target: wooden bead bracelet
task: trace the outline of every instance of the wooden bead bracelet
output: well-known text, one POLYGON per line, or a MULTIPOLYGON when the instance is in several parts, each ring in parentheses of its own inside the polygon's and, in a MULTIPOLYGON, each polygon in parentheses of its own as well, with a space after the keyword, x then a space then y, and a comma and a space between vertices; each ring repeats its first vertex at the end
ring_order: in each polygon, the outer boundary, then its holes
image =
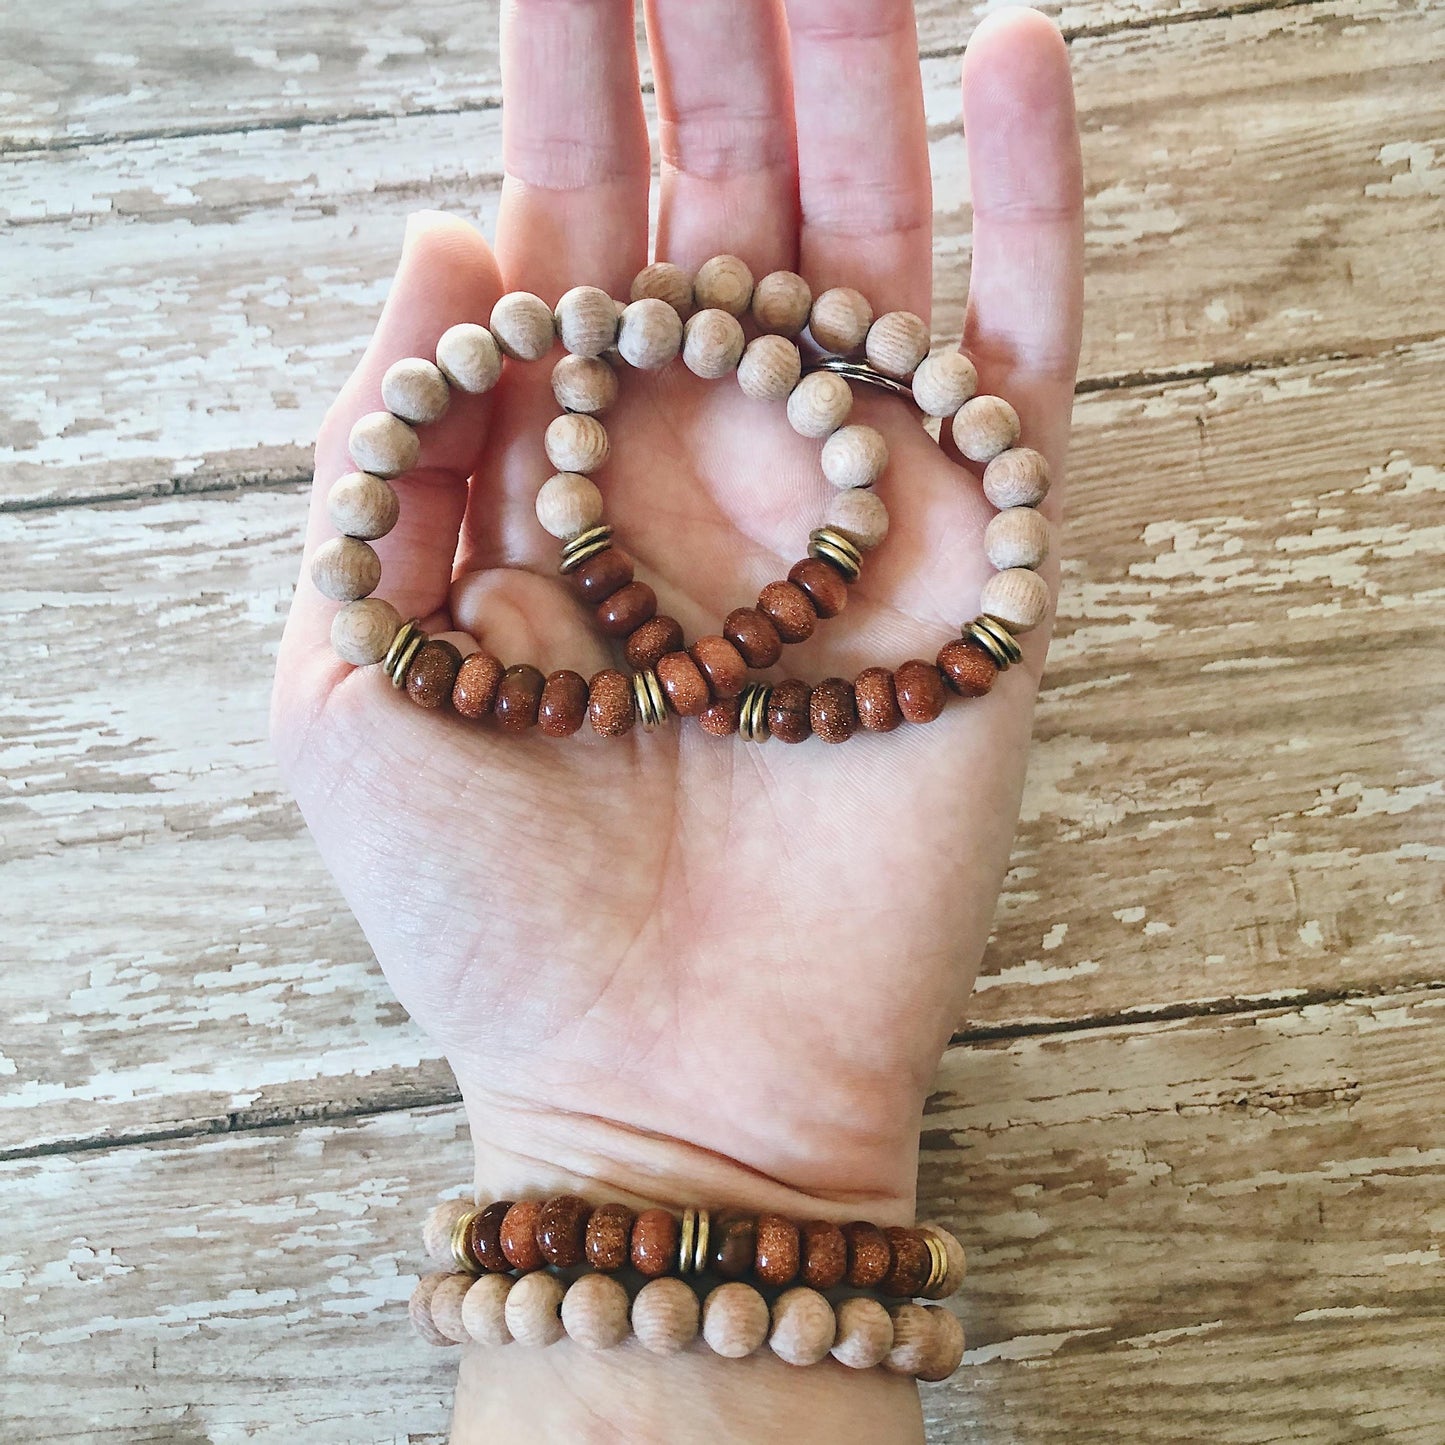
POLYGON ((569 736, 587 723, 604 737, 657 727, 673 715, 696 718, 710 735, 800 742, 814 733, 829 743, 937 718, 949 696, 980 697, 1021 653, 1016 637, 1044 620, 1050 595, 1037 570, 1050 550, 1049 525, 1036 509, 1051 481, 1043 455, 1019 444, 1019 418, 1002 397, 976 394, 975 366, 957 350, 928 353, 928 327, 909 311, 874 316, 866 299, 850 288, 833 288, 814 298, 804 278, 782 270, 755 281, 742 260, 719 255, 690 275, 668 262, 654 263, 636 277, 627 306, 590 285, 572 288, 553 309, 532 293, 510 292, 496 304, 487 327, 464 322, 441 335, 434 357, 398 360, 382 378, 383 410, 360 418, 348 442, 357 469, 333 485, 327 507, 340 536, 317 548, 310 570, 316 587, 344 605, 334 620, 331 639, 338 656, 357 666, 376 664, 421 707, 449 706, 468 719, 493 718, 504 731, 569 736), (542 526, 562 543, 560 565, 604 635, 622 642, 631 673, 606 668, 588 680, 570 669, 544 673, 433 638, 378 597, 381 561, 370 544, 394 527, 401 505, 391 482, 418 464, 422 445, 416 430, 444 414, 453 389, 476 394, 495 386, 505 361, 540 361, 559 338, 566 352, 551 375, 561 413, 545 429, 545 452, 556 471, 538 491, 537 514, 542 526), (658 613, 657 596, 614 542, 593 477, 610 455, 610 439, 599 418, 619 393, 613 355, 639 370, 658 370, 679 356, 692 373, 712 380, 734 372, 746 395, 783 402, 794 431, 820 441, 823 474, 837 490, 805 556, 747 606, 729 612, 720 632, 687 644, 677 620, 658 613), (996 570, 982 588, 980 613, 935 657, 816 683, 748 681, 748 673, 776 666, 786 643, 802 641, 843 609, 864 557, 887 534, 888 511, 874 488, 887 466, 888 446, 876 428, 849 422, 854 381, 910 397, 925 415, 947 420, 962 456, 985 465, 982 488, 998 511, 985 532, 985 551, 996 570), (798 338, 807 329, 809 364, 798 338), (748 339, 744 315, 760 333, 748 339))

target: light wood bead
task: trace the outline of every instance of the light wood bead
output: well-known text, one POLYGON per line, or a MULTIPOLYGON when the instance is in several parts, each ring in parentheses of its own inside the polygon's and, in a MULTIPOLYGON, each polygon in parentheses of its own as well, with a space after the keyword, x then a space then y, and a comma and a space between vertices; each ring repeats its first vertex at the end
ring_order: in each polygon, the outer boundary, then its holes
POLYGON ((560 1312, 565 1290, 561 1281, 544 1269, 518 1276, 506 1298, 504 1308, 504 1324, 518 1343, 535 1346, 546 1346, 554 1343, 564 1335, 560 1312))
POLYGON ((724 254, 708 259, 699 269, 693 281, 693 298, 695 306, 700 309, 717 308, 737 318, 749 311, 754 285, 753 274, 744 261, 734 255, 724 254))
POLYGON ((375 551, 364 541, 348 537, 330 539, 320 546, 313 555, 310 570, 313 583, 323 595, 337 601, 347 602, 366 597, 375 590, 381 579, 381 562, 375 551))
POLYGON ((665 366, 677 356, 682 346, 683 326, 677 310, 660 298, 643 298, 629 304, 622 314, 617 340, 617 349, 624 360, 638 369, 655 370, 665 366))
POLYGON ((718 1286, 707 1295, 702 1308, 702 1331, 705 1341, 716 1354, 726 1358, 742 1358, 758 1350, 767 1338, 770 1322, 770 1311, 760 1292, 749 1284, 734 1281, 718 1286))
POLYGON ((983 478, 983 489, 988 500, 998 509, 1037 506, 1047 495, 1051 482, 1050 468, 1042 454, 1031 448, 1015 446, 1001 453, 986 465, 983 478))
POLYGON ((560 471, 583 473, 593 472, 605 463, 611 451, 606 427, 592 415, 567 413, 557 417, 549 424, 544 435, 544 447, 550 463, 560 471))
MULTIPOLYGON (((356 666, 370 666, 383 660, 402 623, 400 615, 390 603, 371 596, 345 604, 332 621, 331 640, 333 651, 343 660, 356 666)), ((446 1251, 440 1258, 450 1258, 449 1238, 446 1251)))
POLYGON ((827 480, 839 489, 870 487, 882 476, 888 461, 887 444, 881 433, 871 426, 851 423, 833 432, 824 443, 821 454, 821 466, 827 480))
POLYGON ((381 390, 383 402, 394 415, 413 425, 427 424, 438 420, 446 411, 450 400, 450 387, 442 371, 431 362, 421 358, 401 358, 392 364, 383 375, 381 390))
POLYGON ((1020 433, 1020 424, 1016 411, 1006 400, 993 394, 976 395, 964 404, 955 415, 952 424, 952 438, 963 456, 974 462, 987 462, 1016 444, 1020 433))
POLYGON ((470 1337, 463 1321, 463 1303, 472 1282, 472 1276, 461 1274, 448 1274, 438 1285, 432 1295, 430 1303, 432 1321, 436 1328, 451 1341, 459 1344, 468 1342, 470 1337))
POLYGON ((830 499, 826 515, 826 524, 846 536, 860 549, 866 551, 878 546, 886 536, 889 524, 887 508, 878 494, 870 489, 848 489, 838 493, 830 499))
POLYGON ((536 512, 539 522, 549 534, 561 541, 569 541, 601 523, 604 513, 604 499, 596 485, 585 475, 573 472, 559 472, 547 480, 539 490, 536 501, 536 512))
POLYGON ((500 298, 494 307, 490 319, 490 329, 500 349, 509 357, 524 361, 536 361, 546 355, 553 345, 555 330, 553 312, 541 298, 532 293, 518 291, 509 293, 500 298))
POLYGON ((426 1343, 441 1347, 450 1346, 456 1342, 442 1332, 432 1319, 431 1302, 436 1290, 448 1275, 441 1273, 432 1273, 421 1277, 411 1293, 408 1306, 409 1318, 415 1331, 426 1343))
POLYGON ((671 262, 655 262, 638 273, 631 286, 630 297, 633 302, 647 298, 659 299, 670 305, 685 320, 694 308, 693 276, 689 273, 671 262))
POLYGON ((513 1337, 506 1323, 505 1312, 506 1302, 514 1282, 512 1276, 502 1273, 489 1273, 476 1278, 466 1293, 462 1306, 462 1322, 470 1338, 480 1344, 498 1346, 512 1342, 513 1337))
POLYGON ((761 332, 795 338, 807 327, 812 303, 811 289, 803 277, 791 271, 781 270, 769 273, 756 283, 752 297, 751 308, 754 321, 761 332))
POLYGON ((1021 568, 1014 568, 994 573, 984 584, 980 596, 980 611, 1005 623, 1012 633, 1024 633, 1038 626, 1047 614, 1049 602, 1049 588, 1037 572, 1021 568))
POLYGON ((963 1246, 953 1233, 937 1222, 923 1222, 919 1227, 936 1238, 942 1243, 947 1260, 947 1267, 944 1278, 928 1296, 932 1299, 949 1298, 960 1290, 966 1277, 967 1269, 966 1253, 963 1246))
POLYGON ((856 1296, 840 1303, 836 1310, 836 1331, 831 1353, 839 1362, 852 1369, 871 1369, 883 1362, 893 1344, 893 1322, 886 1307, 879 1300, 866 1296, 856 1296))
MULTIPOLYGON (((428 1257, 436 1262, 450 1264, 453 1258, 451 1247, 452 1233, 458 1218, 476 1209, 476 1205, 469 1199, 449 1199, 439 1203, 430 1211, 423 1225, 422 1236, 423 1246, 428 1257)), ((387 641, 388 648, 395 635, 394 629, 387 641)), ((352 605, 362 606, 371 605, 371 599, 366 603, 352 605)), ((391 606, 382 601, 381 606, 391 606)), ((393 615, 400 616, 392 609, 393 615)))
POLYGON ((486 328, 475 323, 461 323, 446 330, 438 341, 436 351, 437 366, 451 384, 467 394, 478 394, 488 392, 499 379, 502 368, 502 354, 492 333, 486 328))
POLYGON ((926 415, 944 418, 953 416, 977 392, 977 370, 969 358, 958 350, 941 350, 926 357, 914 372, 912 386, 915 401, 926 415))
POLYGON ((745 394, 755 399, 766 401, 782 401, 790 396, 801 376, 801 358, 797 345, 786 337, 770 334, 757 337, 747 345, 738 366, 737 374, 739 385, 745 394))
POLYGON ((897 310, 882 314, 870 325, 865 342, 865 359, 876 370, 902 381, 912 376, 927 355, 930 343, 930 329, 920 316, 904 310, 897 310))
POLYGON ((333 525, 340 534, 364 540, 375 540, 390 532, 398 519, 400 506, 396 493, 386 480, 365 472, 352 472, 341 477, 330 488, 327 498, 328 515, 333 525))
POLYGON ((615 403, 619 389, 617 373, 609 362, 601 358, 578 357, 569 354, 560 358, 552 372, 552 389, 558 404, 567 412, 591 414, 605 411, 615 403))
POLYGON ((663 1277, 652 1280, 643 1286, 631 1304, 631 1322, 634 1335, 649 1352, 660 1355, 675 1354, 688 1346, 699 1333, 700 1307, 696 1292, 679 1278, 663 1277))
POLYGON ((608 1349, 620 1344, 630 1333, 628 1292, 612 1275, 598 1272, 580 1276, 566 1289, 561 1308, 561 1320, 569 1337, 588 1350, 608 1349))
POLYGON ((1037 569, 1048 555, 1050 540, 1049 523, 1033 506, 1012 506, 996 514, 989 523, 984 534, 984 549, 990 563, 997 569, 1004 570, 1015 568, 1037 569))
POLYGON ((348 443, 351 459, 360 470, 389 480, 401 475, 416 465, 420 455, 420 441, 416 433, 408 424, 385 410, 362 415, 352 427, 348 443))
POLYGON ((745 340, 743 330, 736 317, 721 309, 711 308, 697 311, 685 324, 683 355, 685 363, 694 374, 705 379, 719 379, 735 369, 742 355, 745 340))
POLYGON ((891 1373, 914 1377, 926 1366, 936 1331, 927 1308, 910 1302, 893 1307, 890 1311, 893 1327, 893 1342, 883 1362, 885 1368, 891 1373))
POLYGON ((773 1303, 768 1341, 773 1353, 789 1364, 801 1366, 816 1364, 827 1356, 834 1344, 837 1324, 833 1308, 822 1294, 808 1287, 786 1289, 773 1303))
POLYGON ((802 377, 789 396, 787 403, 787 418, 794 431, 803 436, 815 439, 825 438, 843 424, 850 413, 853 399, 851 387, 844 378, 832 372, 814 371, 802 377))
POLYGON ((872 307, 859 291, 849 287, 834 287, 825 291, 814 300, 810 315, 809 328, 813 339, 822 351, 845 356, 851 354, 863 345, 873 319, 872 307))
POLYGON ((605 291, 595 286, 583 285, 570 289, 559 299, 555 313, 556 331, 566 349, 574 355, 596 357, 615 344, 618 328, 618 308, 612 297, 605 291))
POLYGON ((965 1334, 962 1324, 952 1312, 940 1306, 933 1305, 924 1307, 932 1323, 932 1337, 916 1377, 924 1382, 940 1382, 950 1377, 958 1368, 962 1361, 966 1346, 965 1334))

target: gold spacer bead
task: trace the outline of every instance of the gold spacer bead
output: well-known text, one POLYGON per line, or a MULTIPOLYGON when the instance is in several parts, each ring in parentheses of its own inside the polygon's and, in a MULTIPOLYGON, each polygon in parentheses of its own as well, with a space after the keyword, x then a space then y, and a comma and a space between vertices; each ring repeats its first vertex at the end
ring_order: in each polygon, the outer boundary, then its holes
POLYGON ((678 1272, 680 1276, 685 1276, 689 1273, 693 1259, 697 1212, 692 1208, 686 1208, 682 1213, 678 1259, 678 1272))
POLYGON ((961 636, 972 641, 986 652, 1000 671, 1021 659, 1021 650, 1012 635, 992 618, 982 615, 963 627, 961 636))
POLYGON ((828 562, 838 568, 848 582, 856 581, 861 571, 862 553, 847 536, 832 527, 816 528, 810 535, 808 554, 816 559, 828 562))
POLYGON ((410 619, 401 624, 391 642, 383 661, 383 668, 388 677, 392 674, 399 654, 416 630, 417 624, 416 619, 410 619))
POLYGON ((750 683, 743 691, 739 699, 739 736, 745 741, 762 743, 768 740, 767 710, 772 686, 762 683, 750 683))
POLYGON ((633 673, 632 681, 637 714, 645 730, 651 731, 666 721, 668 716, 665 694, 655 672, 651 668, 633 673))
POLYGON ((385 660, 385 669, 395 688, 404 688, 407 670, 416 654, 428 639, 428 635, 419 625, 416 619, 410 619, 399 632, 385 660))
POLYGON ((921 1291, 922 1296, 931 1299, 935 1297, 947 1273, 948 1261, 946 1252, 942 1243, 932 1231, 922 1230, 930 1258, 930 1270, 926 1281, 921 1291))
POLYGON ((1022 656, 1022 651, 1010 627, 1000 619, 984 613, 976 621, 979 626, 989 629, 1000 642, 1012 662, 1018 662, 1022 656))
POLYGON ((610 526, 602 524, 585 531, 565 544, 561 550, 559 573, 566 575, 575 570, 589 559, 610 547, 613 533, 610 526))
POLYGON ((697 1212, 697 1224, 694 1257, 694 1273, 703 1274, 707 1268, 710 1231, 710 1212, 700 1208, 697 1212))
POLYGON ((481 1273, 481 1266, 472 1255, 468 1246, 468 1238, 471 1225, 480 1211, 467 1211, 459 1217, 453 1227, 450 1241, 452 1257, 459 1270, 465 1273, 481 1273))

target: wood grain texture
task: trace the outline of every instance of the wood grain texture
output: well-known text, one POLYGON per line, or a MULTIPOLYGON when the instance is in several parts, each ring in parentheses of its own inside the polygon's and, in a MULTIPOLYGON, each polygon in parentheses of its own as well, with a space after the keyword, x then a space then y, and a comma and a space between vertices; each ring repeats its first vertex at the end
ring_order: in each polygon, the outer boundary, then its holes
MULTIPOLYGON (((961 1375, 924 1395, 937 1440, 1009 1442, 1430 1440, 1438 1383, 1439 1310, 1445 1299, 1445 1142, 1435 1105, 1445 1080, 1445 998, 1434 992, 952 1049, 944 1060, 924 1137, 920 1208, 956 1228, 971 1253, 961 1304, 971 1346, 961 1375)), ((457 1109, 391 1112, 366 1120, 23 1160, 0 1168, 4 1216, 29 1220, 23 1249, 0 1239, 0 1413, 17 1436, 42 1440, 273 1438, 304 1442, 442 1438, 455 1357, 410 1339, 404 1302, 421 1260, 419 1226, 431 1199, 466 1177, 470 1145, 457 1109)))

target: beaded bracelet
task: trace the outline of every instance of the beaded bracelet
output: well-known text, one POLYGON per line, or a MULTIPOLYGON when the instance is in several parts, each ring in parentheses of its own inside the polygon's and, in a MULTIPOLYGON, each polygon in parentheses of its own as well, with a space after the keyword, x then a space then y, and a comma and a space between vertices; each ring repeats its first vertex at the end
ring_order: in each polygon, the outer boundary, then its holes
POLYGON ((450 706, 466 719, 494 718, 504 731, 570 736, 586 721, 604 737, 658 727, 672 715, 695 718, 710 735, 800 742, 813 733, 829 742, 936 719, 949 695, 980 697, 1021 653, 1015 637, 1042 622, 1050 597, 1037 570, 1049 551, 1049 526, 1036 509, 1050 487, 1047 462, 1019 441, 1019 417, 1005 400, 976 393, 977 370, 960 351, 928 352, 928 327, 914 314, 898 310, 877 317, 859 292, 839 286, 814 297, 802 276, 780 270, 757 282, 739 258, 719 255, 692 276, 667 262, 640 272, 625 307, 594 286, 573 287, 553 309, 532 293, 510 292, 496 304, 487 327, 464 322, 441 335, 433 362, 419 357, 396 362, 382 378, 384 410, 361 417, 349 436, 355 471, 332 486, 327 505, 340 535, 316 550, 310 574, 322 593, 346 604, 333 620, 332 639, 337 655, 359 667, 379 663, 395 685, 424 707, 450 706), (391 482, 417 464, 422 445, 415 429, 442 416, 455 389, 476 395, 496 385, 505 361, 539 361, 559 338, 567 353, 555 365, 551 384, 562 413, 548 425, 543 443, 555 473, 539 489, 536 515, 562 546, 560 564, 604 635, 623 642, 631 674, 608 668, 592 676, 503 663, 480 649, 466 656, 371 594, 381 580, 381 561, 370 544, 394 527, 401 505, 391 482), (804 556, 783 579, 765 585, 754 605, 729 612, 720 631, 687 645, 680 624, 657 611, 657 596, 613 542, 600 491, 591 477, 611 454, 608 433, 598 418, 619 393, 613 355, 639 370, 659 370, 679 355, 693 374, 714 380, 734 371, 746 395, 783 402, 795 432, 820 440, 823 475, 838 489, 804 556), (983 586, 980 613, 929 662, 918 659, 819 682, 748 682, 748 673, 776 665, 785 644, 804 640, 842 610, 867 552, 884 540, 888 510, 874 489, 888 465, 888 446, 876 428, 848 422, 854 382, 865 382, 911 398, 925 415, 950 420, 952 437, 966 459, 984 464, 983 489, 998 511, 985 533, 985 550, 996 571, 983 586), (760 333, 748 341, 741 319, 747 313, 760 333), (807 328, 809 366, 798 339, 807 328))

